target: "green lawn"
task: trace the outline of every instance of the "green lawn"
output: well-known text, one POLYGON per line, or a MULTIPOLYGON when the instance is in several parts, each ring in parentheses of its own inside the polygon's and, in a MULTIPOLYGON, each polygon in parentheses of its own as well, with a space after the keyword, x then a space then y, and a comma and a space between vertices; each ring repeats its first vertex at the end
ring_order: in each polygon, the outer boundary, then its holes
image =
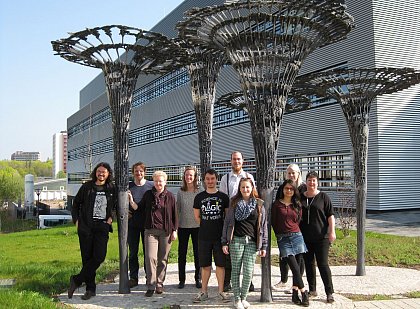
MULTIPOLYGON (((11 289, 0 289, 0 308, 63 308, 63 305, 53 302, 54 295, 64 292, 67 287, 70 274, 78 272, 81 266, 80 252, 75 227, 73 225, 44 230, 36 230, 6 234, 0 234, 0 278, 16 278, 16 285, 11 289)), ((367 233, 366 252, 366 264, 405 267, 420 269, 420 237, 407 237, 393 236, 374 233, 367 233)), ((356 236, 354 232, 345 239, 338 230, 338 238, 331 251, 331 261, 333 265, 342 265, 355 264, 356 256, 356 236)), ((119 261, 117 232, 110 235, 107 258, 98 271, 98 280, 103 280, 111 273, 118 272, 119 261)), ((173 242, 169 263, 177 263, 177 242, 173 242)), ((192 249, 190 245, 188 260, 193 261, 192 249)), ((277 246, 274 235, 272 241, 273 246, 277 246)), ((277 257, 273 256, 273 263, 277 263, 277 257)))

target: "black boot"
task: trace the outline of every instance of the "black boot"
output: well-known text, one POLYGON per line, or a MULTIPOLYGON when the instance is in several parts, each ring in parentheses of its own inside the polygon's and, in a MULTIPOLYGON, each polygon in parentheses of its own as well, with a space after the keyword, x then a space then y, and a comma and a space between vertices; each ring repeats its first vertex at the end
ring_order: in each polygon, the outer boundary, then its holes
POLYGON ((293 289, 292 292, 292 302, 298 305, 302 304, 301 303, 301 301, 299 297, 298 291, 297 289, 293 289))
POLYGON ((302 298, 301 305, 307 307, 309 306, 309 295, 307 289, 306 291, 301 293, 302 294, 302 298))

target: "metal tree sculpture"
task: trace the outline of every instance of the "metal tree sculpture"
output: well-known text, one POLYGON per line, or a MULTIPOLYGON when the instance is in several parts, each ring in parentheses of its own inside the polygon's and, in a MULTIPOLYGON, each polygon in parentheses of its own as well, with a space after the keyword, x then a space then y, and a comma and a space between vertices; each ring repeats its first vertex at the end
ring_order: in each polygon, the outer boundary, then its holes
MULTIPOLYGON (((311 102, 310 96, 315 93, 309 89, 305 89, 297 90, 294 86, 288 96, 286 105, 285 106, 285 113, 292 112, 302 111, 311 108, 311 102)), ((221 105, 229 108, 243 110, 247 112, 246 100, 243 91, 239 92, 233 92, 220 96, 214 105, 221 105)))
MULTIPOLYGON (((283 115, 287 97, 304 59, 318 47, 343 39, 353 26, 353 20, 344 10, 344 6, 335 1, 287 0, 278 1, 270 0, 242 0, 229 4, 199 9, 195 8, 187 12, 191 22, 185 21, 184 25, 198 35, 189 37, 191 41, 201 45, 214 44, 225 51, 234 69, 239 73, 242 89, 244 93, 250 122, 257 170, 257 183, 260 194, 266 202, 266 210, 270 213, 274 184, 274 176, 278 143, 283 115)), ((272 302, 271 286, 270 251, 268 249, 268 258, 262 258, 262 276, 261 301, 272 302)))
POLYGON ((322 96, 327 96, 337 100, 340 104, 347 122, 353 149, 355 195, 357 223, 357 262, 356 275, 361 276, 365 276, 365 230, 366 208, 367 184, 367 164, 370 111, 373 100, 379 95, 393 93, 407 88, 420 82, 420 72, 410 68, 393 68, 351 69, 343 68, 323 72, 319 72, 305 76, 308 87, 311 87, 322 96))
POLYGON ((219 77, 220 70, 225 58, 223 53, 219 50, 203 46, 195 45, 189 41, 185 34, 186 29, 179 22, 178 27, 179 33, 179 37, 184 39, 178 43, 187 51, 189 58, 189 62, 187 66, 190 77, 193 104, 196 118, 196 123, 198 132, 198 136, 200 160, 200 166, 201 176, 203 177, 205 173, 212 165, 212 139, 214 107, 217 78, 219 77))
POLYGON ((129 178, 128 133, 131 111, 131 103, 139 73, 161 74, 172 70, 177 67, 185 56, 176 44, 169 40, 163 35, 135 28, 118 25, 110 25, 85 30, 72 34, 67 38, 51 42, 55 53, 69 61, 96 68, 101 68, 105 78, 107 94, 111 112, 113 129, 115 182, 118 189, 118 222, 119 242, 120 274, 119 293, 129 293, 128 278, 127 243, 128 217, 128 197, 127 193, 129 178))

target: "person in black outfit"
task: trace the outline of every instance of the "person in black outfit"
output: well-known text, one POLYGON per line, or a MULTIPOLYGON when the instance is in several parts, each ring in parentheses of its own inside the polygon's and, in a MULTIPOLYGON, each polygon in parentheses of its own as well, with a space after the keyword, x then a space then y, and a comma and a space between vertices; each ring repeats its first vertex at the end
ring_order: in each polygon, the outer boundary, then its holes
POLYGON ((143 253, 143 267, 146 274, 145 247, 145 234, 144 236, 145 228, 144 229, 145 221, 145 214, 140 212, 138 208, 145 192, 153 188, 153 182, 146 180, 145 176, 146 170, 146 165, 142 162, 137 162, 132 167, 133 181, 129 182, 129 192, 128 190, 129 203, 128 238, 129 258, 129 287, 133 288, 138 285, 139 263, 138 253, 139 251, 140 237, 141 237, 143 253))
POLYGON ((70 276, 70 285, 68 291, 68 298, 72 298, 75 290, 85 282, 86 284, 86 293, 80 298, 87 300, 96 295, 96 285, 95 283, 96 271, 105 259, 107 251, 107 245, 109 237, 109 232, 112 231, 112 213, 115 211, 117 203, 117 195, 116 188, 112 182, 112 170, 108 163, 102 162, 95 167, 91 175, 92 180, 83 184, 76 195, 72 207, 72 220, 76 225, 79 241, 82 260, 82 268, 79 274, 70 276))
POLYGON ((331 271, 328 262, 328 258, 330 246, 336 240, 335 227, 335 220, 332 203, 330 199, 326 193, 318 190, 318 174, 315 172, 309 172, 306 177, 307 190, 300 199, 303 205, 302 220, 300 224, 300 228, 304 238, 308 251, 304 254, 305 268, 310 292, 308 296, 312 297, 317 296, 316 285, 316 276, 315 259, 323 282, 328 304, 334 302, 333 292, 334 294, 331 271))

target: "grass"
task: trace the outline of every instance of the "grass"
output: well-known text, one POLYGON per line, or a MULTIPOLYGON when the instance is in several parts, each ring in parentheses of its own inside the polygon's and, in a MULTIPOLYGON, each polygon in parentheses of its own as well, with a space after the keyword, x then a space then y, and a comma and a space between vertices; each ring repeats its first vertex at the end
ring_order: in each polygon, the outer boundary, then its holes
MULTIPOLYGON (((46 230, 35 230, 6 234, 0 234, 0 279, 16 278, 16 285, 10 289, 0 289, 0 308, 66 308, 63 304, 54 301, 54 296, 61 293, 67 289, 69 276, 80 271, 81 261, 77 234, 74 226, 70 225, 46 230)), ((368 232, 366 236, 366 265, 375 265, 401 267, 420 269, 420 237, 406 237, 386 235, 368 232)), ((356 257, 356 235, 353 231, 349 237, 345 237, 337 230, 338 238, 331 250, 331 265, 355 265, 356 257)), ((117 233, 111 233, 106 260, 98 270, 97 280, 103 281, 112 273, 118 273, 119 261, 117 233)), ((178 242, 174 241, 169 257, 169 263, 176 263, 178 242)), ((187 258, 188 262, 193 262, 192 246, 190 245, 187 258)), ((278 257, 272 256, 272 263, 278 265, 278 257)), ((276 239, 272 234, 272 244, 276 247, 276 239)), ((411 294, 414 297, 419 297, 420 292, 411 294)), ((142 261, 142 251, 138 260, 142 261)))

